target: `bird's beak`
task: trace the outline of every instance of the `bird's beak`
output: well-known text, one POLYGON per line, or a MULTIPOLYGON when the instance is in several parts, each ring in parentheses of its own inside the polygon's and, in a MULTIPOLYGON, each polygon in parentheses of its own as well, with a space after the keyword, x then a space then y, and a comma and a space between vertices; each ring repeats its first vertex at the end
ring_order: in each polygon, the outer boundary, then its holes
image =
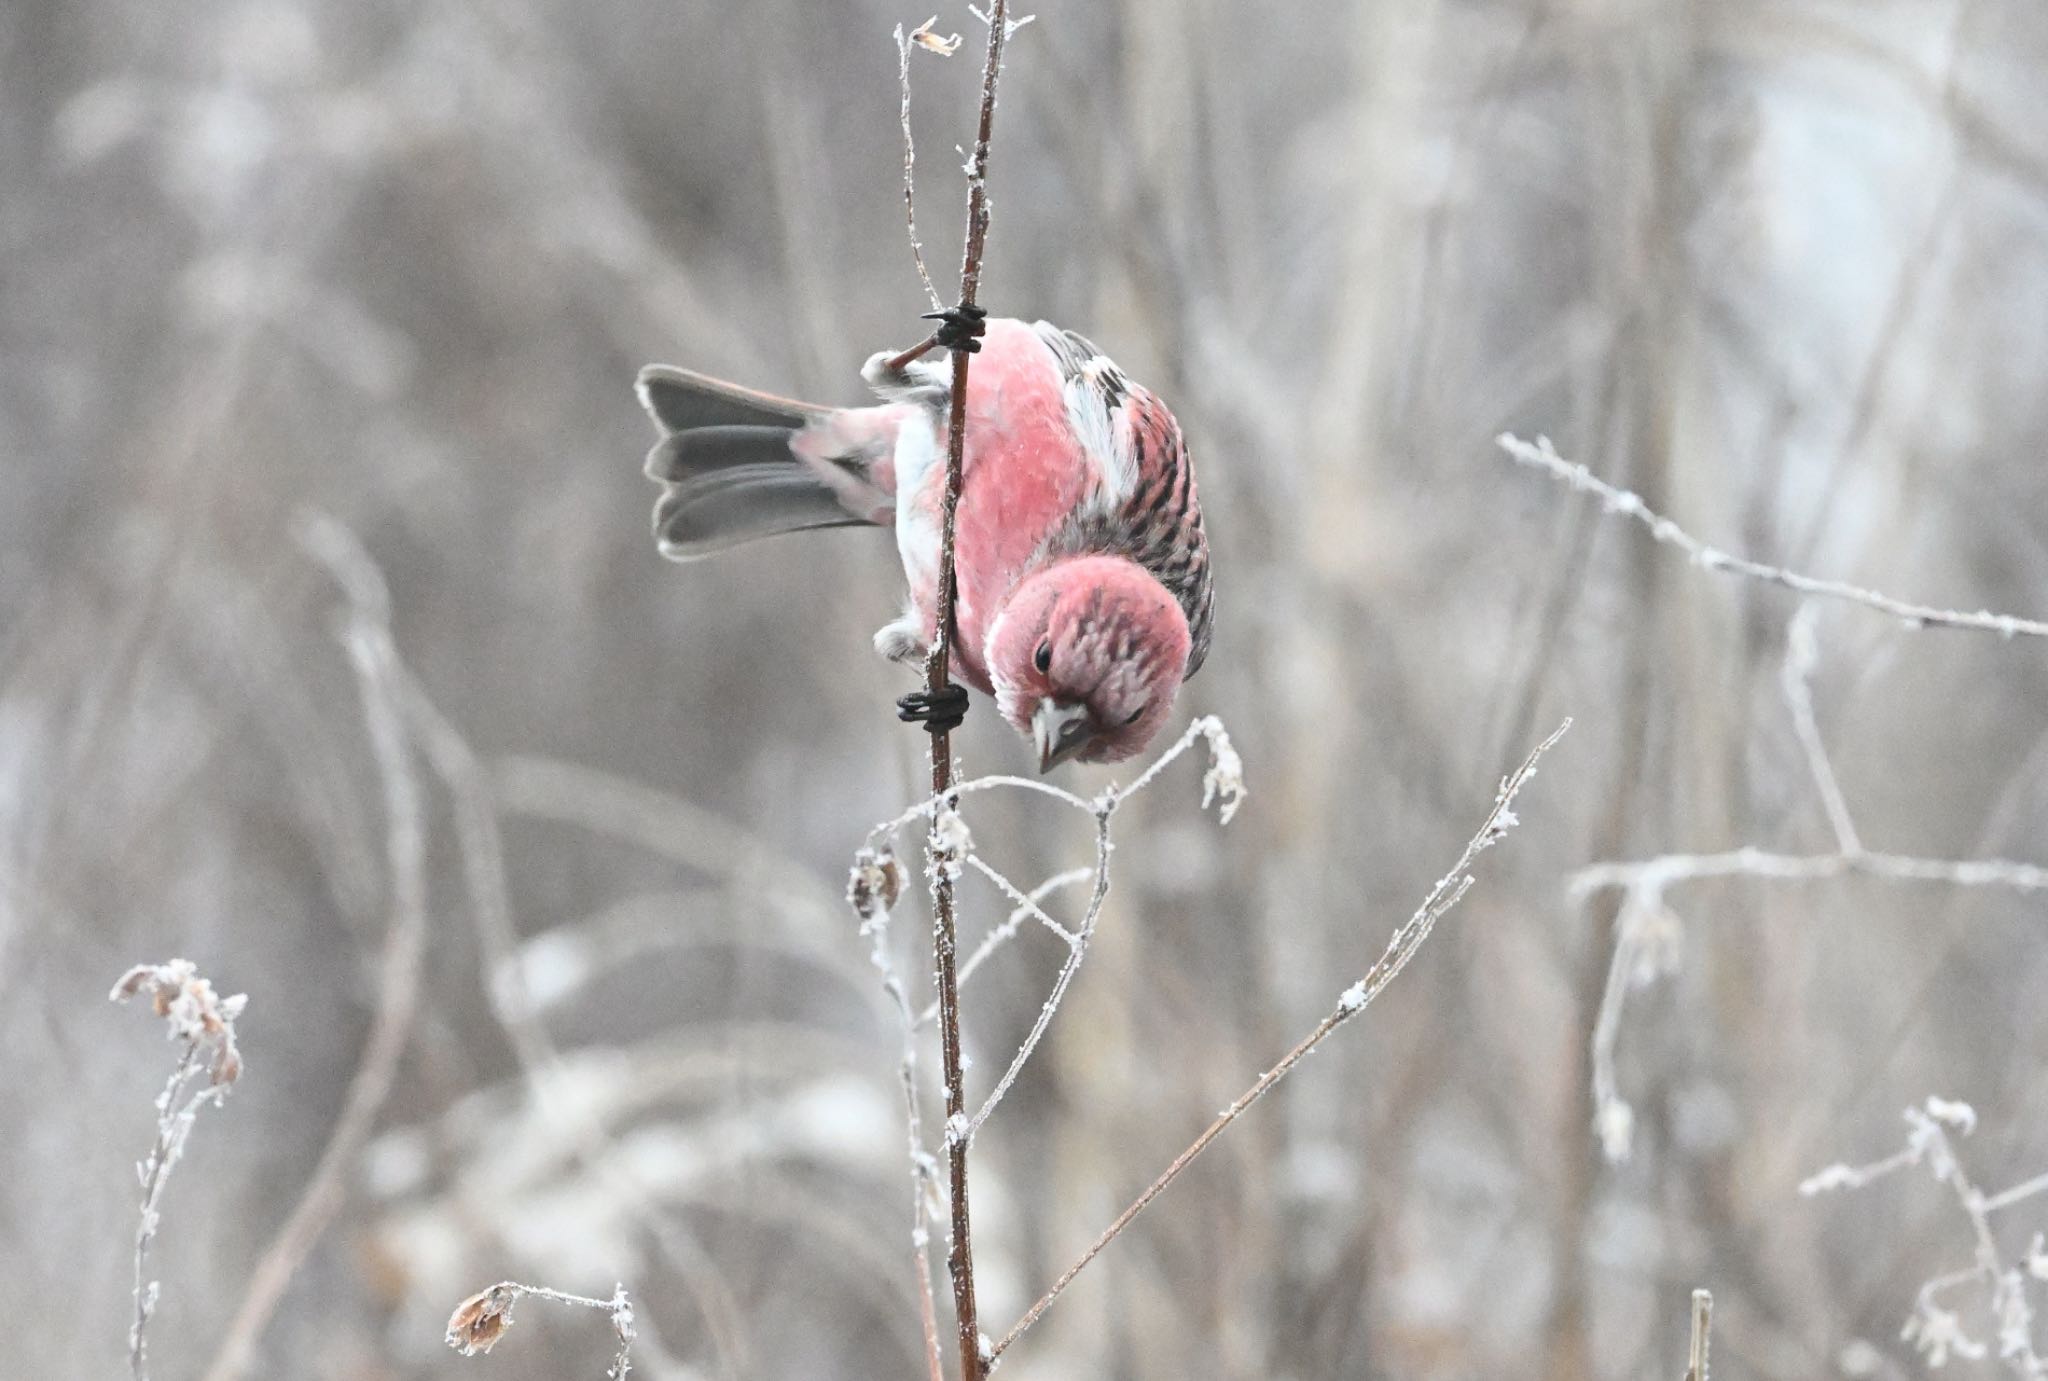
POLYGON ((1094 740, 1096 735, 1085 704, 1064 705, 1046 697, 1040 701, 1032 719, 1032 736, 1039 753, 1041 774, 1076 756, 1094 740))

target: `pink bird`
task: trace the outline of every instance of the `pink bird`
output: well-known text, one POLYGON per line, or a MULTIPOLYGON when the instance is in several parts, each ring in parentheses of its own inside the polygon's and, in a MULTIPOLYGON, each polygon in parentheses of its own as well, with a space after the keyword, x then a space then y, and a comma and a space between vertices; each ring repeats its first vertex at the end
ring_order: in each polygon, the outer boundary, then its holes
MULTIPOLYGON (((982 347, 968 374, 966 445, 957 523, 953 663, 961 680, 994 697, 1005 720, 1034 743, 1042 772, 1063 761, 1119 762, 1142 750, 1169 717, 1179 684, 1199 668, 1209 647, 1212 617, 1211 570, 1191 462, 1175 418, 1155 395, 1132 382, 1088 340, 1056 326, 954 312, 940 332, 941 341, 982 347)), ((941 349, 894 371, 888 351, 871 356, 861 374, 882 401, 878 405, 840 409, 790 401, 668 366, 650 365, 639 374, 638 394, 664 434, 647 457, 646 472, 664 486, 653 520, 661 552, 686 561, 764 536, 851 524, 892 527, 910 592, 905 610, 874 636, 878 652, 895 661, 921 665, 935 631, 952 355, 941 349)), ((954 686, 951 697, 906 696, 903 716, 957 724, 966 696, 954 686)))

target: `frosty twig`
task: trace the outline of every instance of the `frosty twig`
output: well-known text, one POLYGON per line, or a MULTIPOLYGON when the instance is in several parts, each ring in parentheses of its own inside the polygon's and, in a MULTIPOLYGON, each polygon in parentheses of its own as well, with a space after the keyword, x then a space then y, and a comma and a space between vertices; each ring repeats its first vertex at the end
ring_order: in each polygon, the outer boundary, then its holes
POLYGON ((1974 1132, 1978 1116, 1968 1103, 1929 1096, 1921 1106, 1904 1109, 1909 1132, 1902 1150, 1864 1167, 1833 1163, 1800 1183, 1799 1193, 1808 1197, 1836 1190, 1855 1190, 1908 1167, 1924 1165, 1935 1179, 1952 1190, 1972 1233, 1974 1264, 1923 1281, 1900 1337, 1920 1350, 1930 1368, 1942 1367, 1951 1355, 1975 1361, 1988 1357, 1990 1346, 1966 1330, 1960 1315, 1941 1301, 1954 1288, 1975 1282, 1984 1286, 1984 1306, 1997 1331, 1998 1358, 2015 1374, 2032 1381, 2048 1376, 2048 1360, 2037 1351, 2033 1340, 2034 1306, 2028 1295, 2028 1281, 2048 1279, 2048 1240, 2037 1232, 2022 1267, 2004 1261, 1989 1215, 2026 1199, 2048 1187, 2048 1176, 2039 1177, 1997 1195, 1986 1196, 1964 1169, 1955 1141, 1974 1132))
POLYGON ((1830 853, 1790 854, 1749 846, 1708 854, 1668 854, 1643 860, 1601 862, 1578 870, 1569 880, 1570 895, 1579 900, 1599 891, 1618 890, 1623 894, 1614 924, 1616 939, 1590 1043, 1595 1126, 1606 1158, 1615 1163, 1629 1158, 1633 1140, 1634 1110, 1620 1090, 1615 1060, 1626 993, 1675 966, 1681 926, 1666 902, 1666 891, 1677 884, 1715 878, 1744 877, 1785 882, 1828 880, 1854 874, 1891 881, 2010 889, 2025 892, 2048 890, 2048 867, 2007 859, 1933 859, 1869 850, 1862 842, 1817 725, 1809 682, 1817 657, 1811 604, 1803 607, 1790 623, 1781 687, 1808 770, 1837 846, 1830 853))
POLYGON ((927 1194, 935 1187, 937 1162, 924 1145, 915 1088, 916 1032, 941 1017, 938 1004, 913 1016, 886 944, 890 913, 903 887, 903 871, 890 847, 890 838, 915 823, 927 820, 939 857, 928 872, 933 881, 971 868, 985 876, 1016 905, 1004 923, 991 931, 957 972, 962 982, 1016 933, 1026 919, 1036 919, 1065 943, 1068 953, 1035 1022, 994 1087, 971 1119, 949 1094, 945 1136, 947 1154, 964 1153, 979 1128, 996 1109, 1045 1035, 1086 955, 1110 887, 1111 821, 1120 806, 1159 778, 1164 769, 1201 742, 1208 747, 1209 763, 1202 780, 1204 806, 1214 803, 1226 822, 1244 800, 1242 765, 1220 720, 1206 715, 1196 720, 1128 786, 1108 789, 1092 801, 1035 779, 993 775, 955 784, 946 797, 934 796, 876 827, 856 859, 849 879, 848 900, 871 941, 870 957, 902 1019, 904 1047, 899 1073, 906 1100, 913 1193, 912 1236, 920 1289, 930 1291, 924 1260, 927 1194), (1090 816, 1095 826, 1095 865, 1060 872, 1026 892, 981 858, 954 805, 964 793, 1012 787, 1050 796, 1090 816), (1047 914, 1042 902, 1054 891, 1084 882, 1092 884, 1082 920, 1071 929, 1047 914))
POLYGON ((1912 603, 1841 581, 1817 578, 1727 553, 1688 534, 1669 519, 1651 510, 1639 495, 1612 485, 1592 474, 1586 466, 1563 460, 1546 437, 1539 436, 1534 444, 1505 432, 1495 440, 1515 462, 1544 472, 1572 488, 1599 497, 1605 511, 1631 517, 1648 529, 1654 540, 1681 550, 1697 565, 1780 586, 1802 594, 1855 603, 1899 619, 1915 627, 1943 627, 1990 632, 2007 639, 2020 635, 2048 637, 2048 622, 1985 611, 1965 612, 1912 603))
POLYGON ((133 1255, 134 1315, 129 1338, 131 1376, 137 1381, 147 1381, 147 1332, 159 1295, 158 1282, 147 1279, 147 1260, 160 1220, 162 1197, 171 1174, 182 1155, 201 1109, 222 1102, 243 1069, 233 1024, 247 1004, 246 994, 220 998, 189 960, 175 959, 163 964, 135 966, 120 978, 109 997, 121 1003, 147 991, 155 1014, 166 1021, 170 1038, 183 1044, 180 1058, 157 1101, 157 1135, 147 1155, 137 1166, 142 1195, 133 1255))
MULTIPOLYGON (((926 664, 926 690, 935 697, 948 687, 957 583, 955 566, 956 516, 962 485, 970 350, 954 349, 934 635, 926 664)), ((953 876, 940 835, 941 818, 935 812, 926 850, 934 913, 933 949, 937 982, 946 1114, 949 1130, 965 1115, 957 973, 953 876)), ((976 307, 988 221, 986 181, 998 81, 1008 29, 1005 0, 993 0, 989 18, 978 128, 969 164, 967 208, 959 302, 961 309, 976 307)), ((972 1258, 966 1137, 947 1137, 951 1223, 948 1262, 953 1289, 962 1381, 980 1381, 985 1365, 978 1322, 972 1258)), ((950 731, 939 731, 930 736, 931 787, 934 798, 947 799, 953 779, 950 731)))
MULTIPOLYGON (((1112 1241, 1222 1133, 1336 1029, 1365 1009, 1411 960, 1440 918, 1460 901, 1475 880, 1469 869, 1477 855, 1494 844, 1519 822, 1512 809, 1515 797, 1536 771, 1539 759, 1570 729, 1569 718, 1535 748, 1521 766, 1501 783, 1494 805, 1449 872, 1440 878, 1411 917, 1395 930, 1384 951, 1362 979, 1339 994, 1334 1008, 1314 1029, 1231 1103, 1053 1283, 992 1350, 991 1357, 999 1357, 1043 1314, 1083 1269, 1112 1241)), ((1149 772, 1133 788, 1149 780, 1149 772)))

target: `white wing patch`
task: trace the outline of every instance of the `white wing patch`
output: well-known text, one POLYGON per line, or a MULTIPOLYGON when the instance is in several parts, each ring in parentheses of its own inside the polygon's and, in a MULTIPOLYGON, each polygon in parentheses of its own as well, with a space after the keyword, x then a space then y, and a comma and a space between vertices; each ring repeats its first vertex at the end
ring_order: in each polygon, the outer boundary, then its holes
POLYGON ((944 465, 931 415, 921 408, 906 414, 898 428, 894 455, 896 516, 895 527, 899 556, 913 588, 935 586, 941 553, 941 534, 937 520, 920 506, 917 500, 935 466, 944 465))
POLYGON ((1103 481, 1092 502, 1104 513, 1116 512, 1135 491, 1138 477, 1130 411, 1126 405, 1128 387, 1113 360, 1096 353, 1066 378, 1063 388, 1069 425, 1084 451, 1098 463, 1103 481))

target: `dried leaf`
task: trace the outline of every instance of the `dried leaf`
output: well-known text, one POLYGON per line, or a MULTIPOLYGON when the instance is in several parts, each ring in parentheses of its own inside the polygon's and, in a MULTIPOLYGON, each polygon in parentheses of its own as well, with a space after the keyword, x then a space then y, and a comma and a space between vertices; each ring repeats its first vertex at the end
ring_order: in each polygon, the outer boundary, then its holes
POLYGON ((501 1284, 466 1299, 459 1305, 450 1318, 446 1335, 447 1343, 467 1357, 487 1352, 512 1324, 511 1310, 518 1297, 518 1291, 501 1284))
POLYGON ((942 57, 950 57, 957 51, 963 41, 959 33, 942 38, 931 30, 937 19, 935 14, 908 34, 909 40, 942 57))

